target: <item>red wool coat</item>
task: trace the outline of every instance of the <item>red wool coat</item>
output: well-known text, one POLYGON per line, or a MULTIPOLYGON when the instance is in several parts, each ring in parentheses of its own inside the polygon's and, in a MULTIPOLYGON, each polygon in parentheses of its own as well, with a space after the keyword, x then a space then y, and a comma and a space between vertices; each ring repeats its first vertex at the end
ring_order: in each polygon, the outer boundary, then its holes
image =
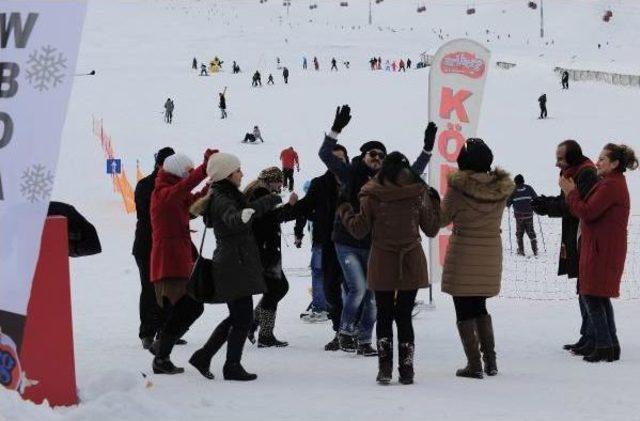
POLYGON ((164 171, 160 170, 157 176, 154 190, 151 197, 150 213, 152 229, 151 271, 150 278, 151 282, 156 282, 166 278, 189 278, 194 261, 189 226, 189 207, 196 200, 205 195, 208 188, 207 186, 200 192, 192 195, 191 191, 206 178, 205 166, 201 165, 195 169, 184 179, 164 171))
POLYGON ((580 219, 581 234, 580 241, 579 280, 579 294, 613 298, 618 297, 627 251, 627 230, 630 208, 630 201, 625 176, 621 173, 613 173, 600 180, 592 189, 584 199, 580 199, 578 191, 574 189, 567 197, 567 203, 572 213, 580 219))

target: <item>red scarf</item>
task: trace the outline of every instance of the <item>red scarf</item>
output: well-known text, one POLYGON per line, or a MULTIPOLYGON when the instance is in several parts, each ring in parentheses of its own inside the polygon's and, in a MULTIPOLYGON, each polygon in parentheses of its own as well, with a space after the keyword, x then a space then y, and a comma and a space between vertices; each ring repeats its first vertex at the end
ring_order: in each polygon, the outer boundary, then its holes
POLYGON ((581 171, 587 168, 596 168, 592 161, 585 157, 583 162, 579 164, 569 167, 563 170, 561 170, 560 174, 561 176, 570 178, 577 182, 576 177, 581 171))

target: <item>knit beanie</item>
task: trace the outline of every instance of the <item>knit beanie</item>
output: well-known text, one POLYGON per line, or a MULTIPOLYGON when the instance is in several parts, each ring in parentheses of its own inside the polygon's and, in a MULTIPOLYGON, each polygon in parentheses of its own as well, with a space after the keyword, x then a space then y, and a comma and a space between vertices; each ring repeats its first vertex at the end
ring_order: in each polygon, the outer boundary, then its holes
POLYGON ((493 155, 491 149, 486 145, 482 139, 476 138, 469 138, 461 149, 457 159, 457 163, 460 170, 468 170, 476 172, 489 172, 493 161, 493 155))
POLYGON ((360 150, 363 156, 371 150, 376 149, 383 151, 386 156, 387 152, 385 145, 382 142, 373 140, 375 141, 369 141, 363 144, 360 149, 360 150))
POLYGON ((241 162, 236 156, 231 154, 218 152, 214 154, 209 158, 206 171, 208 176, 212 182, 217 182, 227 178, 230 175, 241 167, 241 162))
POLYGON ((275 183, 284 181, 284 177, 283 173, 280 168, 273 166, 274 167, 269 167, 261 171, 259 175, 258 179, 267 183, 275 182, 275 183))
POLYGON ((161 167, 166 159, 168 157, 175 154, 175 151, 170 147, 165 147, 161 149, 155 154, 155 163, 157 167, 161 167))
POLYGON ((177 176, 181 178, 185 178, 188 174, 190 170, 194 168, 194 165, 191 159, 185 155, 181 153, 177 153, 170 156, 165 159, 163 166, 164 171, 177 176))

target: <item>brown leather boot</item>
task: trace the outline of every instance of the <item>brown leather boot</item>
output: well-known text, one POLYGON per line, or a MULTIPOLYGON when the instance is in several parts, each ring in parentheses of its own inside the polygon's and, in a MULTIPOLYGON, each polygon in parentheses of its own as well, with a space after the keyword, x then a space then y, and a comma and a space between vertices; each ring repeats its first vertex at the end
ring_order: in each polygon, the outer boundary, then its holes
POLYGON ((480 349, 479 348, 479 341, 477 333, 476 319, 471 319, 459 322, 458 321, 457 325, 461 340, 467 359, 467 366, 456 371, 456 376, 481 379, 483 378, 480 349))
POLYGON ((491 316, 487 314, 476 319, 476 321, 480 343, 480 347, 484 364, 484 371, 487 375, 492 376, 497 375, 498 371, 496 359, 494 335, 491 316))

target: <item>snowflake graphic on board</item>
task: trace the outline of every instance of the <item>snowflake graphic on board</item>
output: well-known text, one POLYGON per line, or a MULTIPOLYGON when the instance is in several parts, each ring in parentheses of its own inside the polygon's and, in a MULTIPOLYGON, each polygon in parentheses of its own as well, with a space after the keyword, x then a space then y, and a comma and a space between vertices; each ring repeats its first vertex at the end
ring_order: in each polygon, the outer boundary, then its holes
POLYGON ((67 68, 67 58, 55 48, 48 45, 32 52, 29 56, 27 63, 26 78, 30 85, 41 92, 56 87, 62 83, 64 75, 63 70, 67 68))
POLYGON ((54 179, 52 172, 47 170, 46 166, 39 164, 35 164, 23 171, 20 187, 23 197, 32 203, 40 202, 46 200, 50 195, 52 190, 54 179))

